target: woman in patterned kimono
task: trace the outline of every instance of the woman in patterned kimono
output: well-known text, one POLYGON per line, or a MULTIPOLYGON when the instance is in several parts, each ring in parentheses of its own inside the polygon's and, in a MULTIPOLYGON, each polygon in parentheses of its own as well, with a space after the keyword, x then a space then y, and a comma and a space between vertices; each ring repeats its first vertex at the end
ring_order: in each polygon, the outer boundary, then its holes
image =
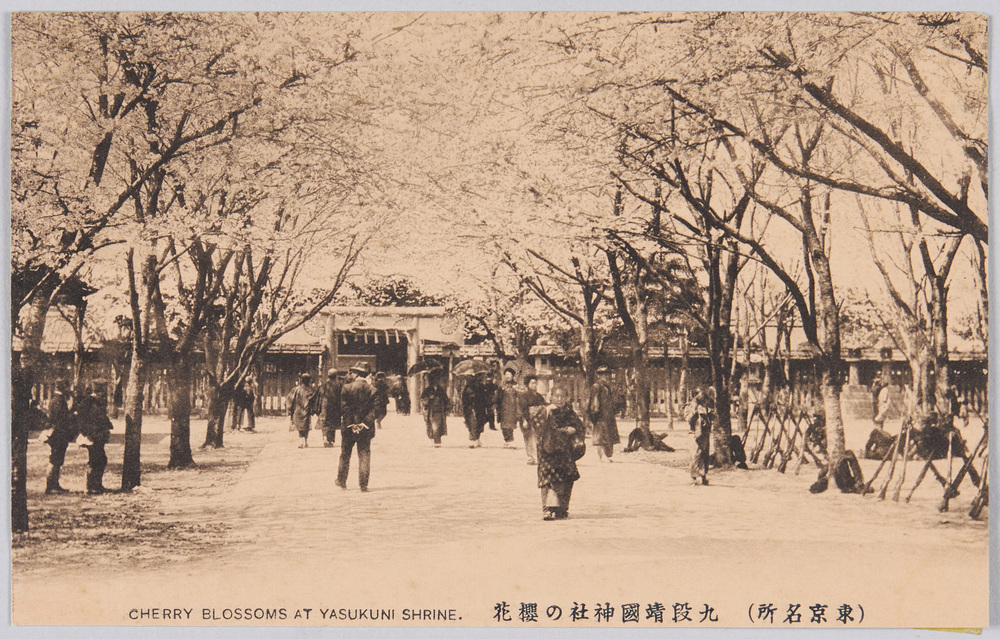
POLYGON ((584 428, 583 421, 575 414, 564 389, 554 389, 553 394, 553 403, 544 409, 544 418, 536 421, 538 428, 536 440, 538 444, 538 486, 541 492, 544 520, 566 519, 574 482, 580 478, 576 464, 571 455, 572 441, 575 436, 583 434, 584 428))

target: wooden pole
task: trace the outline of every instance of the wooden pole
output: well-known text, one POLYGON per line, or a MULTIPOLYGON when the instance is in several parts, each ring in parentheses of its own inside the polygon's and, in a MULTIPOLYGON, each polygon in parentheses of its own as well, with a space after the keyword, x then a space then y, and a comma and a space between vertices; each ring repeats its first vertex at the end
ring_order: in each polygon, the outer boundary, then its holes
POLYGON ((893 501, 899 502, 902 486, 905 481, 906 471, 909 456, 908 452, 909 436, 912 428, 906 428, 905 433, 904 444, 902 450, 902 463, 901 474, 893 494, 893 501))
POLYGON ((896 443, 886 454, 881 461, 875 472, 867 483, 862 494, 863 496, 873 492, 871 488, 872 485, 884 466, 895 452, 896 443))
POLYGON ((905 499, 905 503, 909 503, 914 493, 924 478, 929 469, 932 465, 932 460, 928 459, 922 469, 918 475, 917 480, 905 499))
POLYGON ((903 420, 899 433, 893 446, 891 461, 887 477, 884 484, 880 490, 878 496, 879 500, 884 500, 887 492, 888 486, 894 475, 896 463, 896 455, 899 449, 899 445, 903 438, 906 427, 906 421, 903 420))
POLYGON ((980 451, 987 439, 988 430, 984 424, 984 431, 982 437, 970 456, 966 460, 953 482, 946 487, 942 500, 938 507, 939 512, 947 512, 949 507, 949 500, 958 494, 957 488, 961 483, 967 473, 968 473, 973 461, 980 451))

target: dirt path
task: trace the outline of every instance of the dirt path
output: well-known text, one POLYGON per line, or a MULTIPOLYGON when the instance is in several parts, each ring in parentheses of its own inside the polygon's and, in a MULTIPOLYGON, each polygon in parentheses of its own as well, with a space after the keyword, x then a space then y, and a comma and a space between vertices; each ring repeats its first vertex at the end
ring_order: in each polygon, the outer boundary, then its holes
MULTIPOLYGON (((586 602, 589 618, 574 625, 598 624, 592 613, 595 603, 611 603, 618 610, 610 623, 622 625, 622 604, 691 604, 693 621, 676 625, 697 625, 704 603, 713 607, 721 625, 748 625, 751 604, 774 603, 778 626, 789 604, 802 604, 803 626, 809 626, 808 605, 826 603, 830 626, 841 604, 865 607, 865 625, 964 626, 987 623, 987 524, 967 519, 964 494, 944 516, 932 508, 941 492, 928 484, 908 505, 838 494, 811 496, 806 490, 816 471, 806 468, 800 476, 764 471, 714 473, 710 487, 690 487, 683 464, 690 442, 686 433, 674 432, 668 440, 679 452, 650 459, 651 454, 617 455, 615 464, 598 464, 592 450, 581 462, 569 521, 542 522, 534 467, 527 465, 524 449, 502 449, 498 433, 487 432, 483 449, 469 450, 459 420, 453 419, 442 449, 431 448, 418 417, 390 416, 373 443, 371 492, 358 491, 355 457, 346 492, 333 486, 339 450, 314 446, 300 451, 283 420, 262 420, 262 430, 239 454, 247 464, 216 473, 226 477, 199 491, 177 490, 147 503, 148 525, 178 536, 175 543, 190 550, 171 557, 169 543, 153 558, 125 552, 119 560, 103 557, 99 566, 32 561, 29 547, 15 552, 15 621, 19 623, 179 623, 154 619, 129 620, 130 610, 185 608, 194 611, 179 624, 232 623, 203 617, 238 608, 285 609, 288 618, 267 623, 365 624, 319 618, 319 609, 392 608, 391 626, 422 623, 402 620, 403 609, 453 609, 456 624, 496 625, 493 604, 507 601, 515 625, 521 603, 537 603, 541 625, 568 625, 573 602, 586 602), (559 605, 563 619, 549 622, 544 611, 559 605), (292 616, 306 607, 312 609, 309 620, 292 616), (57 610, 45 604, 54 600, 65 602, 57 610)), ((643 612, 638 625, 658 625, 643 612)))

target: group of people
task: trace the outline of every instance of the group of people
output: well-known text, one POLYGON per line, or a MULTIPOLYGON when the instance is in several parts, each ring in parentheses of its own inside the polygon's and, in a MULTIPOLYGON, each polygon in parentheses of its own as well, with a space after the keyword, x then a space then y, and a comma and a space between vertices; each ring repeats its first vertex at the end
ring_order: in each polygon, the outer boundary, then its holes
POLYGON ((103 483, 103 476, 108 460, 105 450, 113 426, 107 414, 106 403, 94 388, 80 390, 76 393, 70 394, 66 381, 59 381, 47 407, 47 418, 50 431, 45 441, 50 448, 49 465, 45 494, 58 494, 70 492, 60 485, 61 468, 64 464, 68 446, 82 437, 86 440, 80 445, 88 450, 88 470, 86 478, 86 493, 99 494, 106 492, 103 483))
MULTIPOLYGON (((506 449, 514 447, 515 431, 521 431, 528 464, 537 466, 538 486, 541 491, 543 516, 547 520, 562 519, 567 516, 572 485, 580 476, 575 462, 582 450, 586 429, 582 420, 576 413, 567 393, 558 387, 552 391, 552 401, 548 403, 538 390, 538 379, 526 374, 519 382, 515 370, 506 369, 500 386, 493 383, 486 372, 476 374, 465 384, 461 396, 462 415, 469 435, 469 448, 481 448, 484 430, 498 426, 506 449)), ((587 408, 587 415, 592 426, 592 444, 597 448, 599 459, 611 461, 615 446, 620 440, 616 419, 617 408, 610 385, 610 370, 602 365, 597 371, 598 378, 591 390, 587 408)), ((447 434, 447 416, 452 407, 447 390, 448 375, 441 369, 434 369, 427 374, 427 385, 420 397, 428 436, 436 447, 441 446, 441 437, 447 434)))
POLYGON ((370 455, 371 441, 387 412, 389 389, 384 373, 375 374, 369 362, 359 362, 346 371, 328 370, 328 380, 317 387, 312 386, 312 376, 307 373, 300 375, 298 383, 286 398, 292 428, 298 431, 301 448, 307 448, 312 417, 316 416, 323 434, 324 447, 334 447, 337 431, 341 432, 341 452, 336 483, 340 488, 345 489, 353 450, 357 447, 359 470, 359 488, 365 493, 368 489, 370 474, 370 455))

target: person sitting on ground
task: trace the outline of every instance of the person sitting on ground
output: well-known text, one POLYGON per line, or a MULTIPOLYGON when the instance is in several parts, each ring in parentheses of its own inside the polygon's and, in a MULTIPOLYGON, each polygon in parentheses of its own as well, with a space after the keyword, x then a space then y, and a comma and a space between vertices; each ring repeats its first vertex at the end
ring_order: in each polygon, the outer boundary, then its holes
MULTIPOLYGON (((666 444, 663 440, 667 437, 667 433, 657 433, 650 430, 650 437, 651 445, 649 450, 663 452, 675 452, 675 449, 666 444)), ((635 452, 642 447, 643 437, 643 432, 638 426, 633 429, 629 435, 627 445, 622 452, 627 453, 635 452)))

